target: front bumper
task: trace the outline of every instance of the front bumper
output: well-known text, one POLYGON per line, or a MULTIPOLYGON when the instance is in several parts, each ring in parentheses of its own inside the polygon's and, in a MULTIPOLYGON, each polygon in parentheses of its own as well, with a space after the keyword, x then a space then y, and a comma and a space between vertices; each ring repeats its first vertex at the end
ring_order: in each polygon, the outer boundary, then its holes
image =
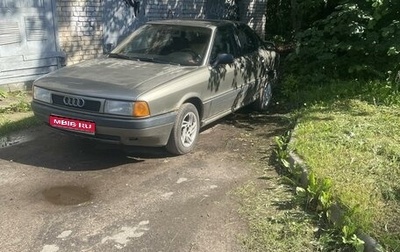
POLYGON ((126 145, 144 146, 153 147, 164 146, 167 144, 176 116, 176 111, 153 117, 141 119, 134 119, 102 114, 83 112, 59 108, 50 104, 42 103, 35 100, 32 103, 32 109, 36 117, 49 125, 49 116, 53 115, 76 119, 96 122, 96 130, 95 135, 89 135, 73 131, 63 130, 62 131, 67 132, 81 136, 91 138, 102 141, 109 142, 118 143, 126 145))

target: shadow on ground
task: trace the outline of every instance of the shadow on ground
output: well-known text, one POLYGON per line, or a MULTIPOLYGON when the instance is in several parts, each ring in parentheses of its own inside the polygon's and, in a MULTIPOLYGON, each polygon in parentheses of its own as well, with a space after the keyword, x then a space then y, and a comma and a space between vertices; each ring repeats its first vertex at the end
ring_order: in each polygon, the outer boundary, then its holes
MULTIPOLYGON (((27 165, 65 171, 89 171, 106 169, 126 164, 131 164, 143 162, 150 159, 160 159, 172 157, 164 148, 150 148, 125 146, 101 143, 60 133, 59 131, 46 127, 44 125, 17 133, 17 139, 26 139, 24 140, 0 149, 0 159, 27 165)), ((252 130, 260 140, 269 138, 283 134, 286 128, 287 120, 281 115, 254 112, 254 111, 247 107, 209 126, 202 130, 202 132, 219 124, 224 125, 230 125, 236 128, 251 132, 252 130), (263 127, 270 128, 271 125, 275 125, 274 130, 259 131, 263 127)), ((270 156, 260 148, 260 157, 266 159, 270 156)), ((216 135, 214 139, 219 139, 216 135)))
POLYGON ((26 136, 27 140, 22 141, 0 149, 0 159, 26 165, 66 171, 76 171, 99 170, 115 167, 120 165, 144 162, 146 159, 163 158, 170 156, 163 148, 149 148, 127 147, 116 145, 100 143, 72 136, 62 134, 44 126, 40 126, 33 129, 26 130, 17 134, 23 140, 26 136))

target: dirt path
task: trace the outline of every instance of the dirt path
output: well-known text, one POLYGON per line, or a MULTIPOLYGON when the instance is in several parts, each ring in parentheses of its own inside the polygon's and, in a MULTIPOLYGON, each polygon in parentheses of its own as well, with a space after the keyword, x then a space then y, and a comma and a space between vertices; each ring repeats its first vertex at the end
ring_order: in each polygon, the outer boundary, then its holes
POLYGON ((237 237, 246 234, 246 222, 238 216, 239 200, 232 192, 249 181, 257 181, 262 167, 267 163, 272 152, 273 137, 282 133, 285 125, 278 117, 245 113, 231 116, 202 132, 198 146, 193 153, 183 156, 172 157, 161 149, 127 148, 123 150, 112 146, 96 144, 62 135, 44 127, 33 129, 18 138, 20 143, 0 150, 0 227, 3 231, 0 240, 0 251, 41 251, 45 252, 68 251, 242 251, 237 237))

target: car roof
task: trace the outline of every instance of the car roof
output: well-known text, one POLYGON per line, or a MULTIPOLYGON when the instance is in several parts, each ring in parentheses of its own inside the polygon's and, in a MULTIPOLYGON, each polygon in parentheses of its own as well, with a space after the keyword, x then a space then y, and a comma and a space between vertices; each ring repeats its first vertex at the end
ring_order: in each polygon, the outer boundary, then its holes
POLYGON ((168 19, 164 20, 159 20, 146 22, 149 24, 158 24, 179 25, 192 26, 199 27, 218 27, 228 25, 232 25, 240 23, 238 22, 227 20, 221 20, 201 19, 168 19))

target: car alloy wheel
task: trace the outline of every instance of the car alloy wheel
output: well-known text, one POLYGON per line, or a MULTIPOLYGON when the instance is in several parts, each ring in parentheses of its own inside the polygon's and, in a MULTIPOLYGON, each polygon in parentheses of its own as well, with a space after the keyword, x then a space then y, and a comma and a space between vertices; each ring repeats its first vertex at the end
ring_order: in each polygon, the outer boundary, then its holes
POLYGON ((196 108, 193 104, 189 103, 184 103, 181 107, 178 112, 169 140, 166 147, 169 152, 180 155, 185 154, 193 150, 199 134, 200 125, 198 112, 196 108))
POLYGON ((186 114, 182 122, 181 127, 181 141, 182 145, 186 147, 190 147, 194 142, 195 139, 197 135, 197 119, 196 115, 192 112, 188 112, 190 113, 186 114))

